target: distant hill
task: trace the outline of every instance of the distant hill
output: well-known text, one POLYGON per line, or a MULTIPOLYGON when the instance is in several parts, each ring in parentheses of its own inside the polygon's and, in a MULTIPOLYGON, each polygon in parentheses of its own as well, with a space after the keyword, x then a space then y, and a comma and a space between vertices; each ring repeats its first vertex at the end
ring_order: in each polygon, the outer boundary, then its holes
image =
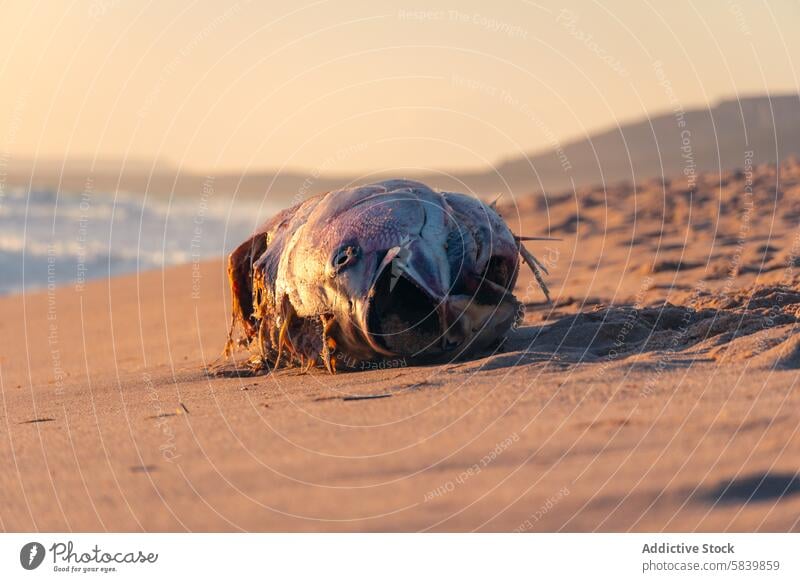
MULTIPOLYGON (((497 172, 505 178, 516 192, 539 190, 537 172, 546 190, 568 188, 570 176, 577 186, 640 180, 658 176, 676 177, 683 176, 689 187, 693 173, 718 171, 744 166, 745 151, 752 151, 754 162, 775 162, 800 151, 800 96, 796 95, 762 96, 723 101, 709 109, 670 112, 595 134, 588 139, 571 142, 563 146, 562 151, 538 153, 527 159, 512 159, 498 165, 497 172)), ((472 182, 478 190, 498 189, 496 178, 487 172, 475 175, 472 182)))
MULTIPOLYGON (((630 182, 661 176, 682 178, 689 189, 695 173, 710 172, 744 166, 745 152, 752 151, 754 163, 775 162, 793 154, 800 154, 800 96, 795 95, 745 97, 739 100, 726 100, 709 109, 676 110, 597 133, 586 139, 569 142, 556 151, 534 152, 528 156, 501 161, 493 168, 403 176, 422 180, 437 188, 460 190, 469 189, 483 195, 511 190, 515 195, 544 191, 553 192, 571 188, 571 180, 578 187, 607 183, 630 182)), ((96 164, 92 172, 88 160, 68 160, 62 173, 62 163, 51 160, 33 162, 12 160, 5 169, 7 182, 13 186, 51 188, 80 192, 86 188, 87 178, 91 176, 91 186, 96 192, 122 190, 163 195, 173 192, 179 195, 199 196, 211 186, 215 194, 237 193, 246 197, 268 195, 276 202, 287 202, 348 184, 354 178, 347 176, 316 175, 312 172, 292 171, 277 173, 269 170, 219 175, 210 180, 204 175, 182 171, 166 163, 106 161, 96 164)))

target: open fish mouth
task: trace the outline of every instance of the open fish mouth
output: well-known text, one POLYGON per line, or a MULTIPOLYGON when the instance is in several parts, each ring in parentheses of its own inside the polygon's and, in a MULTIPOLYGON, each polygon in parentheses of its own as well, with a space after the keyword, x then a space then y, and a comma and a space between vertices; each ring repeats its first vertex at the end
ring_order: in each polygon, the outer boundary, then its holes
POLYGON ((475 348, 481 345, 483 332, 489 331, 489 338, 494 337, 492 329, 509 327, 518 310, 518 303, 507 286, 512 281, 510 273, 515 266, 503 263, 501 258, 490 260, 479 288, 468 294, 451 294, 451 290, 443 287, 419 259, 424 253, 419 249, 404 256, 399 247, 389 250, 378 268, 366 304, 365 316, 361 325, 367 342, 375 352, 386 356, 434 359, 452 354, 473 344, 475 348))
POLYGON ((436 355, 454 347, 444 340, 446 333, 445 300, 433 296, 407 272, 399 272, 390 268, 384 268, 379 274, 371 290, 367 311, 366 323, 367 339, 376 350, 387 355, 415 357, 436 355))

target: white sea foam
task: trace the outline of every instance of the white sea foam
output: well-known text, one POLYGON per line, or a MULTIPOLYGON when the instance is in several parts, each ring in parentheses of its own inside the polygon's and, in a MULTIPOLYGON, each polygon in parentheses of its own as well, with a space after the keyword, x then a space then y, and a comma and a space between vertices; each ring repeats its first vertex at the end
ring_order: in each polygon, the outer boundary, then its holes
POLYGON ((49 190, 24 191, 17 189, 0 194, 0 294, 40 288, 49 285, 75 284, 91 279, 162 267, 225 255, 278 207, 252 200, 234 202, 229 198, 218 195, 202 200, 157 198, 129 193, 112 194, 95 192, 83 194, 58 194, 49 190))

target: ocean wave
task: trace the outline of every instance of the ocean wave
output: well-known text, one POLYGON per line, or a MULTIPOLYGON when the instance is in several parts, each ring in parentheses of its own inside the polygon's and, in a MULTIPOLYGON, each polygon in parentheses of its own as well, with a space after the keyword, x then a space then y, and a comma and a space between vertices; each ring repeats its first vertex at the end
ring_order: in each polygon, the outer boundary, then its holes
POLYGON ((78 195, 42 190, 11 190, 0 201, 0 294, 52 284, 69 284, 78 276, 87 280, 177 264, 225 255, 277 209, 256 202, 217 197, 212 200, 171 199, 139 196, 130 193, 78 195))

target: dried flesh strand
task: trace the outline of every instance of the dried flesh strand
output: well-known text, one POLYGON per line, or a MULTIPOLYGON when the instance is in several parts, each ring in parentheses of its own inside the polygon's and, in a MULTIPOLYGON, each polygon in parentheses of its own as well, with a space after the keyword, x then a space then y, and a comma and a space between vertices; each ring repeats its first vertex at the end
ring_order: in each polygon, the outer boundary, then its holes
POLYGON ((324 314, 319 316, 322 323, 322 347, 321 356, 323 363, 328 371, 332 374, 336 374, 336 358, 331 354, 336 347, 336 342, 334 338, 329 335, 329 333, 335 322, 335 317, 324 314))
POLYGON ((278 346, 277 353, 274 366, 277 370, 280 366, 280 363, 283 352, 284 345, 288 343, 287 335, 289 326, 291 322, 291 315, 287 314, 283 319, 280 329, 277 342, 278 346))

